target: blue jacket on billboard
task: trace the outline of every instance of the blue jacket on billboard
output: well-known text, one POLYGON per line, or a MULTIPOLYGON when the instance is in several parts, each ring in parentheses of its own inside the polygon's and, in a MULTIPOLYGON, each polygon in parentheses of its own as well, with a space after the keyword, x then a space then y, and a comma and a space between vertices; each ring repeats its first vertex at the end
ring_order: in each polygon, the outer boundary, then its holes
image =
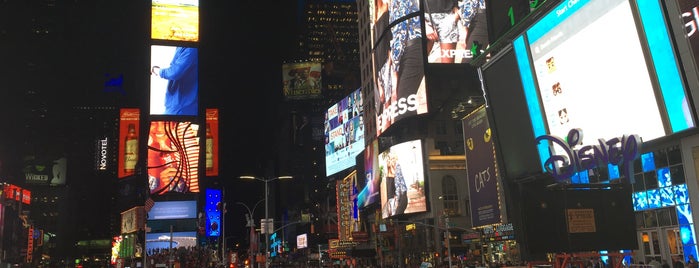
POLYGON ((174 55, 169 67, 160 69, 159 76, 168 80, 167 91, 165 95, 165 114, 172 115, 197 115, 198 111, 198 53, 197 48, 181 47, 177 47, 174 55))

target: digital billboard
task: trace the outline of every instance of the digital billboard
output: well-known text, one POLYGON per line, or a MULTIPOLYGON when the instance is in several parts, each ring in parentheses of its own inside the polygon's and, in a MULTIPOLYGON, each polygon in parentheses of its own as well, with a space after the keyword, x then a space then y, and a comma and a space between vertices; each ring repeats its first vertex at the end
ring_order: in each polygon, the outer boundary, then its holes
POLYGON ((185 200, 183 201, 156 201, 151 209, 147 214, 147 220, 161 220, 184 219, 192 219, 197 218, 197 202, 194 200, 185 200))
MULTIPOLYGON (((515 137, 499 129, 530 130, 534 138, 546 135, 565 138, 572 129, 580 129, 585 132, 580 145, 595 145, 602 139, 609 140, 629 134, 636 134, 645 142, 694 127, 695 123, 687 98, 685 85, 661 5, 658 1, 639 1, 634 5, 624 0, 586 0, 562 3, 540 12, 546 12, 520 35, 515 37, 510 48, 505 49, 482 67, 485 95, 491 107, 508 107, 510 114, 528 114, 530 120, 507 119, 491 108, 498 131, 499 141, 508 144, 499 146, 504 149, 511 145, 519 151, 507 149, 505 167, 511 171, 531 171, 531 167, 514 168, 529 162, 532 154, 520 144, 536 144, 534 155, 538 154, 538 171, 544 170, 544 164, 552 154, 561 155, 561 149, 546 142, 536 143, 527 135, 515 137), (589 51, 588 40, 602 40, 620 49, 594 49, 594 57, 580 51, 589 51), (502 79, 518 75, 518 79, 502 79), (521 155, 508 160, 515 153, 521 155)), ((514 177, 522 174, 513 172, 507 175, 514 177)))
POLYGON ((205 137, 204 152, 204 165, 206 176, 218 176, 219 172, 219 109, 210 108, 205 111, 206 119, 205 137))
POLYGON ((199 125, 189 122, 159 121, 152 121, 150 125, 148 141, 148 156, 147 161, 148 183, 151 194, 163 194, 169 192, 178 192, 182 193, 199 192, 199 171, 198 166, 199 162, 200 150, 199 125))
POLYGON ((134 175, 138 161, 139 148, 140 114, 140 109, 136 108, 121 108, 120 113, 119 141, 118 150, 119 154, 118 161, 118 173, 117 171, 118 178, 123 178, 129 176, 134 175))
POLYGON ((317 98, 321 97, 322 82, 321 79, 322 67, 320 62, 300 62, 296 63, 285 63, 282 65, 283 95, 286 99, 302 99, 317 98))
POLYGON ((194 116, 198 115, 199 89, 198 47, 153 45, 151 47, 150 110, 150 115, 171 115, 194 116))
MULTIPOLYGON (((358 173, 363 171, 364 176, 358 176, 358 180, 364 179, 364 181, 358 181, 357 184, 359 192, 356 197, 357 207, 360 208, 364 208, 380 200, 380 183, 378 157, 379 154, 378 139, 375 139, 368 144, 363 154, 363 169, 358 169, 358 173)), ((358 162, 357 166, 361 166, 358 162)))
POLYGON ((325 114, 324 128, 325 144, 326 176, 330 176, 355 165, 356 163, 356 156, 363 150, 365 145, 364 136, 363 108, 361 90, 357 89, 337 103, 328 108, 325 114))
POLYGON ((382 218, 386 218, 400 215, 427 211, 425 191, 425 171, 423 161, 423 153, 421 140, 414 140, 397 144, 392 146, 388 149, 381 152, 378 157, 378 169, 382 171, 380 179, 382 218))
POLYGON ((408 0, 404 1, 393 1, 389 3, 382 1, 370 1, 370 6, 374 7, 371 13, 372 51, 374 90, 375 115, 376 121, 377 136, 381 135, 393 124, 405 118, 428 112, 426 94, 423 46, 422 19, 418 0, 408 0))
POLYGON ((199 0, 152 0, 151 11, 151 38, 160 40, 187 41, 195 42, 199 40, 199 0))
POLYGON ((156 252, 156 250, 166 250, 172 248, 193 248, 197 246, 197 237, 196 232, 193 231, 189 232, 174 232, 152 233, 146 233, 146 248, 147 252, 156 252))
POLYGON ((221 190, 215 189, 207 189, 205 199, 205 207, 204 207, 206 215, 206 236, 212 236, 216 237, 221 235, 221 226, 222 215, 221 211, 222 205, 222 194, 221 190))
POLYGON ((448 1, 434 0, 426 0, 423 7, 424 13, 426 45, 427 58, 429 63, 468 63, 473 56, 470 50, 472 44, 467 44, 468 35, 475 29, 471 28, 471 23, 479 12, 483 15, 485 7, 485 1, 481 0, 448 1))

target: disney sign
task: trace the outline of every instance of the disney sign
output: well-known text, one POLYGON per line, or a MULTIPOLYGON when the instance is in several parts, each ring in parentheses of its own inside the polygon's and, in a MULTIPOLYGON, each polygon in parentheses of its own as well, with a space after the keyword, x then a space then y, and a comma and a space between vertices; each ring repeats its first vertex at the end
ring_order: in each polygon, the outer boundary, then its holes
POLYGON ((608 164, 612 164, 624 168, 623 174, 632 183, 634 182, 633 173, 633 161, 640 156, 640 152, 642 141, 637 134, 625 135, 608 140, 598 139, 598 144, 590 145, 582 145, 583 135, 583 130, 576 128, 570 130, 565 140, 559 137, 550 135, 543 135, 536 138, 536 144, 546 141, 550 142, 552 146, 561 148, 558 150, 551 150, 552 154, 544 163, 544 167, 545 171, 553 175, 554 179, 558 181, 567 179, 573 176, 577 172, 594 168, 608 164), (561 150, 564 154, 556 155, 552 153, 561 150))

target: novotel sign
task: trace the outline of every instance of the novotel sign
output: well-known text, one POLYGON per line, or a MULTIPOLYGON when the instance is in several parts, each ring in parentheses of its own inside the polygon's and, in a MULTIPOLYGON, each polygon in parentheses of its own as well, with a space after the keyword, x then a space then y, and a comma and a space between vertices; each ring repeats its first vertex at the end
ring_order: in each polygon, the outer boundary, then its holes
POLYGON ((631 183, 635 182, 633 176, 633 161, 640 156, 642 141, 637 134, 625 135, 607 140, 601 138, 597 140, 597 144, 582 145, 583 135, 583 131, 577 127, 569 131, 566 139, 551 135, 543 135, 536 138, 536 145, 547 141, 553 146, 550 157, 544 163, 544 168, 545 172, 550 173, 556 181, 566 180, 578 172, 591 169, 609 164, 615 165, 623 169, 623 174, 631 183), (562 154, 555 154, 552 152, 562 152, 562 154), (555 150, 556 147, 561 150, 555 150))

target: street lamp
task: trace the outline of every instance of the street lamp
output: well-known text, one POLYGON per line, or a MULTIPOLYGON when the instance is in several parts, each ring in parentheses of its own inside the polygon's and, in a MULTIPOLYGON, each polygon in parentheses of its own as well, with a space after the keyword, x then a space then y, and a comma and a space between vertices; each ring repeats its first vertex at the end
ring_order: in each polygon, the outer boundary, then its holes
POLYGON ((264 229, 266 237, 265 242, 265 267, 268 268, 270 264, 269 259, 270 255, 269 248, 270 224, 269 219, 269 200, 268 183, 271 181, 285 179, 290 179, 294 177, 290 176, 268 177, 244 176, 239 176, 240 179, 252 179, 261 181, 265 183, 265 224, 264 229))
POLYGON ((253 231, 255 227, 254 218, 254 213, 257 207, 261 202, 265 200, 266 199, 261 199, 254 205, 252 210, 245 204, 241 202, 237 202, 235 203, 243 206, 247 209, 248 213, 246 218, 247 222, 247 226, 250 227, 250 238, 249 257, 251 262, 251 267, 254 267, 254 260, 253 253, 252 249, 253 249, 252 245, 253 237, 253 231))

